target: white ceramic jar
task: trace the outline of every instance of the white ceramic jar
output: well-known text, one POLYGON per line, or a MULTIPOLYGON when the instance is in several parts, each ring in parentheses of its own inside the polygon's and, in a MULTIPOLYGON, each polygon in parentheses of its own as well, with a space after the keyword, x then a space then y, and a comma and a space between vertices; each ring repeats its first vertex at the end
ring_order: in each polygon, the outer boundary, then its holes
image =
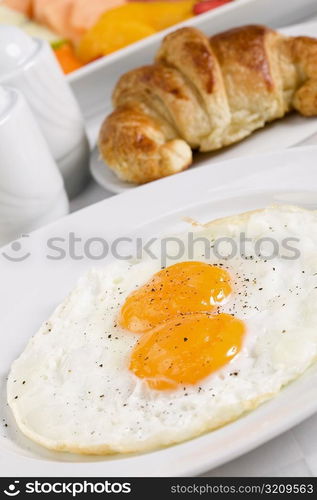
POLYGON ((32 38, 18 28, 11 26, 0 26, 0 84, 7 85, 21 90, 26 98, 45 138, 52 154, 64 178, 66 190, 71 198, 80 193, 89 178, 89 147, 79 106, 70 89, 49 44, 44 41, 32 38))
POLYGON ((22 233, 27 233, 68 213, 68 201, 61 175, 50 152, 47 144, 40 131, 37 123, 23 95, 17 90, 0 86, 0 246, 20 237, 22 233))

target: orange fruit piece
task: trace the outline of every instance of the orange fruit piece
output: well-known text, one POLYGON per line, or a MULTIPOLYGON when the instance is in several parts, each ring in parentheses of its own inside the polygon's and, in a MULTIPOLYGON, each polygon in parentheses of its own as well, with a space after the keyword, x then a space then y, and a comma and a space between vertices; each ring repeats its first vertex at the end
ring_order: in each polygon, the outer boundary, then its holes
POLYGON ((143 2, 132 2, 108 11, 103 14, 92 28, 85 33, 80 42, 78 49, 78 54, 81 60, 88 62, 102 56, 113 52, 154 33, 189 18, 193 15, 192 11, 194 3, 192 0, 184 0, 175 2, 160 1, 148 4, 143 2))
POLYGON ((137 21, 127 21, 118 19, 113 23, 107 21, 103 22, 99 21, 95 27, 88 31, 83 37, 79 45, 78 53, 79 58, 86 63, 113 52, 139 40, 155 33, 155 31, 152 27, 137 21))

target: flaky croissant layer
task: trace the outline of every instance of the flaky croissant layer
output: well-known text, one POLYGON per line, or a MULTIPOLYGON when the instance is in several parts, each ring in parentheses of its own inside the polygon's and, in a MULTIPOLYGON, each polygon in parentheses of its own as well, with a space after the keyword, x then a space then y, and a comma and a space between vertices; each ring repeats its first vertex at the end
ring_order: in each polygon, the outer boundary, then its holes
POLYGON ((215 35, 209 39, 201 32, 193 28, 182 28, 166 36, 157 54, 155 64, 135 69, 122 76, 115 88, 113 95, 114 112, 105 119, 100 132, 99 147, 102 156, 110 168, 123 180, 134 183, 145 183, 186 169, 192 163, 192 149, 203 151, 213 151, 241 140, 269 122, 282 117, 293 108, 306 116, 317 115, 317 40, 307 37, 288 38, 264 26, 246 26, 215 35))

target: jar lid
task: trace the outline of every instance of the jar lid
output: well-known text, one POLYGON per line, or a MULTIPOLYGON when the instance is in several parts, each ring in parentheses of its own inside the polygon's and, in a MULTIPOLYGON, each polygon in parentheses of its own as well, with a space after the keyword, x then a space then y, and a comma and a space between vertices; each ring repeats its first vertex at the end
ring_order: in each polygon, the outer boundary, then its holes
POLYGON ((37 46, 35 41, 28 35, 18 28, 13 26, 2 25, 0 28, 0 76, 4 76, 8 72, 14 70, 25 63, 34 52, 37 46))

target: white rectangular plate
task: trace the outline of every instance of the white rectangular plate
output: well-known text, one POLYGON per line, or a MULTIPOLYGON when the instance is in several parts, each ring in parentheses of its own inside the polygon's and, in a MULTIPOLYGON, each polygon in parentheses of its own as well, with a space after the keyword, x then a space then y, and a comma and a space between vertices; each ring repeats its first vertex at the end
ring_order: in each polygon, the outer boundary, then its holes
MULTIPOLYGON (((317 117, 308 118, 301 116, 297 113, 292 113, 283 118, 267 125, 263 128, 258 130, 242 141, 229 147, 224 148, 218 151, 209 153, 195 153, 192 168, 198 166, 240 157, 247 155, 271 152, 285 148, 291 147, 308 141, 313 144, 317 144, 317 117)), ((91 157, 91 171, 96 181, 109 192, 120 193, 130 189, 134 189, 136 185, 120 180, 108 166, 101 160, 97 146, 91 157)), ((305 23, 288 27, 280 30, 283 33, 288 36, 294 36, 303 35, 317 38, 317 20, 309 23, 305 23)), ((91 139, 94 144, 101 120, 96 120, 96 126, 91 132, 91 139)))
POLYGON ((73 73, 67 77, 78 100, 87 122, 93 121, 100 114, 105 115, 111 106, 111 96, 115 83, 123 73, 138 66, 152 63, 157 49, 166 34, 182 26, 194 26, 209 35, 237 26, 248 24, 267 24, 274 28, 299 22, 317 15, 316 0, 236 0, 231 3, 201 15, 194 17, 183 23, 178 24, 120 50, 92 63, 73 73))
MULTIPOLYGON (((81 261, 68 258, 59 261, 47 260, 47 240, 53 236, 68 238, 72 231, 85 242, 90 237, 102 237, 110 241, 115 237, 130 234, 137 236, 166 234, 184 230, 188 227, 183 219, 186 216, 202 221, 279 203, 296 204, 309 209, 317 209, 317 148, 310 147, 242 159, 238 159, 197 168, 130 191, 106 200, 58 221, 0 250, 0 431, 0 466, 3 476, 146 476, 191 475, 198 474, 231 460, 292 427, 317 411, 317 365, 271 400, 247 415, 220 429, 184 443, 150 453, 130 456, 89 457, 51 452, 35 445, 19 433, 6 403, 6 378, 12 362, 21 352, 30 337, 75 284, 79 276, 90 267, 105 264, 84 257, 81 261), (29 258, 18 262, 11 261, 29 254, 29 258)), ((77 254, 83 254, 80 245, 77 254)))

